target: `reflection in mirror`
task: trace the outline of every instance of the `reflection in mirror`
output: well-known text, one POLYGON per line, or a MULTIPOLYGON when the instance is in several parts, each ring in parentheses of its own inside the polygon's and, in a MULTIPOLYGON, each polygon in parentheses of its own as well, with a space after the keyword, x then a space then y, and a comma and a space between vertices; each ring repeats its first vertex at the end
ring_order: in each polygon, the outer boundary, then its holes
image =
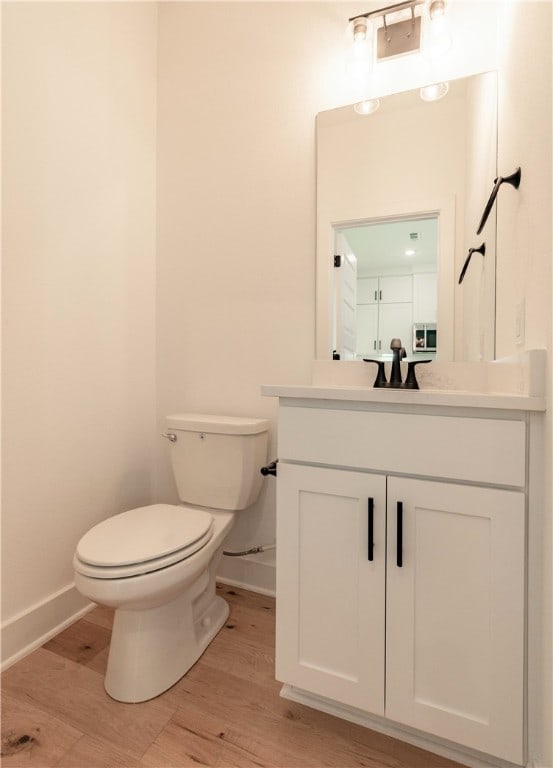
POLYGON ((476 237, 476 229, 497 170, 497 74, 487 73, 451 82, 447 96, 436 102, 422 102, 418 90, 381 97, 379 111, 361 116, 350 106, 318 114, 317 122, 317 359, 358 359, 364 355, 386 354, 392 337, 400 337, 409 355, 435 356, 439 360, 493 360, 495 348, 495 213, 489 218, 482 236, 476 237), (370 302, 375 280, 394 284, 401 300, 370 302), (462 285, 457 281, 469 248, 479 246, 483 238, 486 243, 485 257, 472 260, 462 285), (419 234, 418 247, 434 242, 432 259, 417 263, 417 246, 409 249, 403 239, 419 234), (415 258, 409 266, 404 251, 415 250, 415 258), (403 263, 394 255, 402 240, 403 263), (340 254, 343 267, 334 268, 335 256, 340 254), (411 292, 400 293, 401 278, 411 292), (399 241, 381 242, 384 237, 395 238, 399 241), (373 261, 367 261, 367 250, 371 249, 373 261))
POLYGON ((389 345, 392 338, 400 338, 408 356, 424 355, 425 359, 434 358, 437 348, 437 276, 438 218, 431 215, 425 218, 384 221, 371 221, 352 226, 334 226, 335 253, 342 255, 343 263, 335 273, 335 358, 339 354, 341 359, 361 359, 365 357, 391 357, 389 345))

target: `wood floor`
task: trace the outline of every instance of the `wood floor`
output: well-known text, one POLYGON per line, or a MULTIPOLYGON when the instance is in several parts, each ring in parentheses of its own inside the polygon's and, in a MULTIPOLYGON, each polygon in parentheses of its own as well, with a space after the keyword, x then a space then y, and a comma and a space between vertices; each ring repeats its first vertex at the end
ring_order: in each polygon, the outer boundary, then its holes
POLYGON ((99 607, 37 650, 11 667, 2 676, 2 767, 18 766, 80 768, 179 768, 183 766, 208 766, 227 767, 272 766, 280 768, 364 766, 368 768, 454 768, 458 764, 366 729, 280 698, 280 684, 274 680, 274 599, 220 584, 217 591, 230 603, 231 612, 226 624, 196 665, 176 685, 156 699, 140 704, 124 704, 111 700, 103 689, 113 612, 99 607))

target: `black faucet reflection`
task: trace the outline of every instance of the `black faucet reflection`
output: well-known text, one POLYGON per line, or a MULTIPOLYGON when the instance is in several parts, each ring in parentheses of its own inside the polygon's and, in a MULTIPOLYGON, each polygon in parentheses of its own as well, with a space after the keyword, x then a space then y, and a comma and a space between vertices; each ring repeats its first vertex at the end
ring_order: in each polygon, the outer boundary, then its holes
POLYGON ((392 361, 390 377, 390 382, 387 381, 385 369, 385 360, 368 359, 364 358, 364 362, 369 362, 376 363, 378 367, 377 374, 374 384, 374 388, 416 389, 420 388, 416 378, 415 367, 417 364, 433 362, 430 360, 412 360, 407 363, 408 369, 405 382, 402 381, 401 360, 407 356, 401 341, 399 338, 392 338, 390 346, 392 353, 392 361))
POLYGON ((401 360, 407 356, 405 349, 402 345, 401 339, 397 338, 393 338, 390 344, 390 348, 393 356, 392 361, 391 374, 389 383, 391 387, 399 387, 402 383, 401 365, 400 364, 401 360))

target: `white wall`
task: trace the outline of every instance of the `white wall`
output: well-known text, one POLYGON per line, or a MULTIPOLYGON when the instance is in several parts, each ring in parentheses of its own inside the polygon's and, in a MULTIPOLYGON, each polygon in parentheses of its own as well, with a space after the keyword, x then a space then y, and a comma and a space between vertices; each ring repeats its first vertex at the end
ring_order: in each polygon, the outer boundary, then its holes
MULTIPOLYGON (((309 381, 314 348, 315 192, 315 114, 359 99, 346 81, 344 68, 347 18, 383 4, 376 2, 344 3, 161 3, 159 10, 158 151, 158 430, 162 431, 164 414, 181 410, 275 416, 276 403, 259 396, 260 383, 309 381)), ((456 42, 447 63, 437 68, 418 55, 390 63, 381 70, 376 86, 381 94, 494 68, 497 10, 494 3, 483 3, 477 18, 482 40, 475 39, 473 11, 464 2, 451 3, 456 42)), ((258 504, 240 517, 227 546, 240 549, 274 539, 274 484, 269 478, 258 504)), ((274 572, 266 577, 245 561, 224 561, 223 573, 264 587, 274 582, 274 572)), ((177 499, 163 444, 158 447, 158 497, 169 502, 177 499)))
MULTIPOLYGON (((160 6, 159 24, 158 229, 158 409, 160 432, 164 415, 178 410, 274 417, 277 403, 260 396, 261 382, 309 381, 314 348, 315 184, 314 115, 334 102, 342 74, 328 55, 336 29, 342 31, 345 12, 334 4, 288 3, 165 3, 160 6)), ((269 477, 257 505, 240 516, 227 548, 240 548, 274 541, 274 481, 269 477)), ((225 574, 270 588, 274 585, 274 570, 266 576, 244 561, 226 560, 222 566, 225 574)), ((170 502, 176 498, 163 446, 160 446, 159 497, 170 502)), ((273 439, 270 456, 277 455, 273 439)))
POLYGON ((73 591, 72 557, 77 540, 93 524, 111 514, 150 501, 154 415, 155 259, 155 118, 156 6, 121 3, 3 3, 3 490, 2 534, 4 657, 10 656, 81 604, 73 591))
POLYGON ((521 165, 522 177, 518 193, 508 187, 499 191, 498 220, 497 316, 497 349, 498 357, 516 352, 515 329, 517 305, 522 302, 525 307, 525 339, 522 347, 527 349, 545 347, 548 351, 546 391, 548 412, 543 443, 535 459, 542 460, 545 474, 542 505, 531 502, 529 513, 530 558, 529 563, 529 648, 530 656, 529 679, 530 689, 528 717, 531 752, 539 766, 553 766, 552 617, 553 600, 552 589, 552 492, 553 444, 551 408, 553 404, 552 381, 552 156, 552 2, 506 0, 498 29, 500 83, 499 106, 499 173, 506 176, 521 165))

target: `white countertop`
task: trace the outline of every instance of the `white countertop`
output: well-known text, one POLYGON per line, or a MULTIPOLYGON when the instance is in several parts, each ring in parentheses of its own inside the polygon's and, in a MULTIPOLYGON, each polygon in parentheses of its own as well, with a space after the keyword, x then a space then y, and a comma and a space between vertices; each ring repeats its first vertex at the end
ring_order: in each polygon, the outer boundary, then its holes
MULTIPOLYGON (((320 401, 324 400, 336 402, 379 405, 408 406, 410 411, 415 406, 495 409, 542 412, 546 410, 545 383, 546 352, 540 348, 490 362, 434 362, 430 365, 421 366, 417 373, 420 389, 414 390, 372 387, 377 370, 358 361, 313 360, 311 384, 284 384, 262 385, 262 395, 282 398, 320 401)), ((406 375, 406 366, 402 367, 402 374, 406 375)))
POLYGON ((347 401, 361 403, 463 407, 531 411, 545 411, 545 398, 520 394, 426 389, 414 390, 374 388, 370 386, 307 384, 291 385, 277 384, 261 386, 262 395, 282 398, 347 401))

